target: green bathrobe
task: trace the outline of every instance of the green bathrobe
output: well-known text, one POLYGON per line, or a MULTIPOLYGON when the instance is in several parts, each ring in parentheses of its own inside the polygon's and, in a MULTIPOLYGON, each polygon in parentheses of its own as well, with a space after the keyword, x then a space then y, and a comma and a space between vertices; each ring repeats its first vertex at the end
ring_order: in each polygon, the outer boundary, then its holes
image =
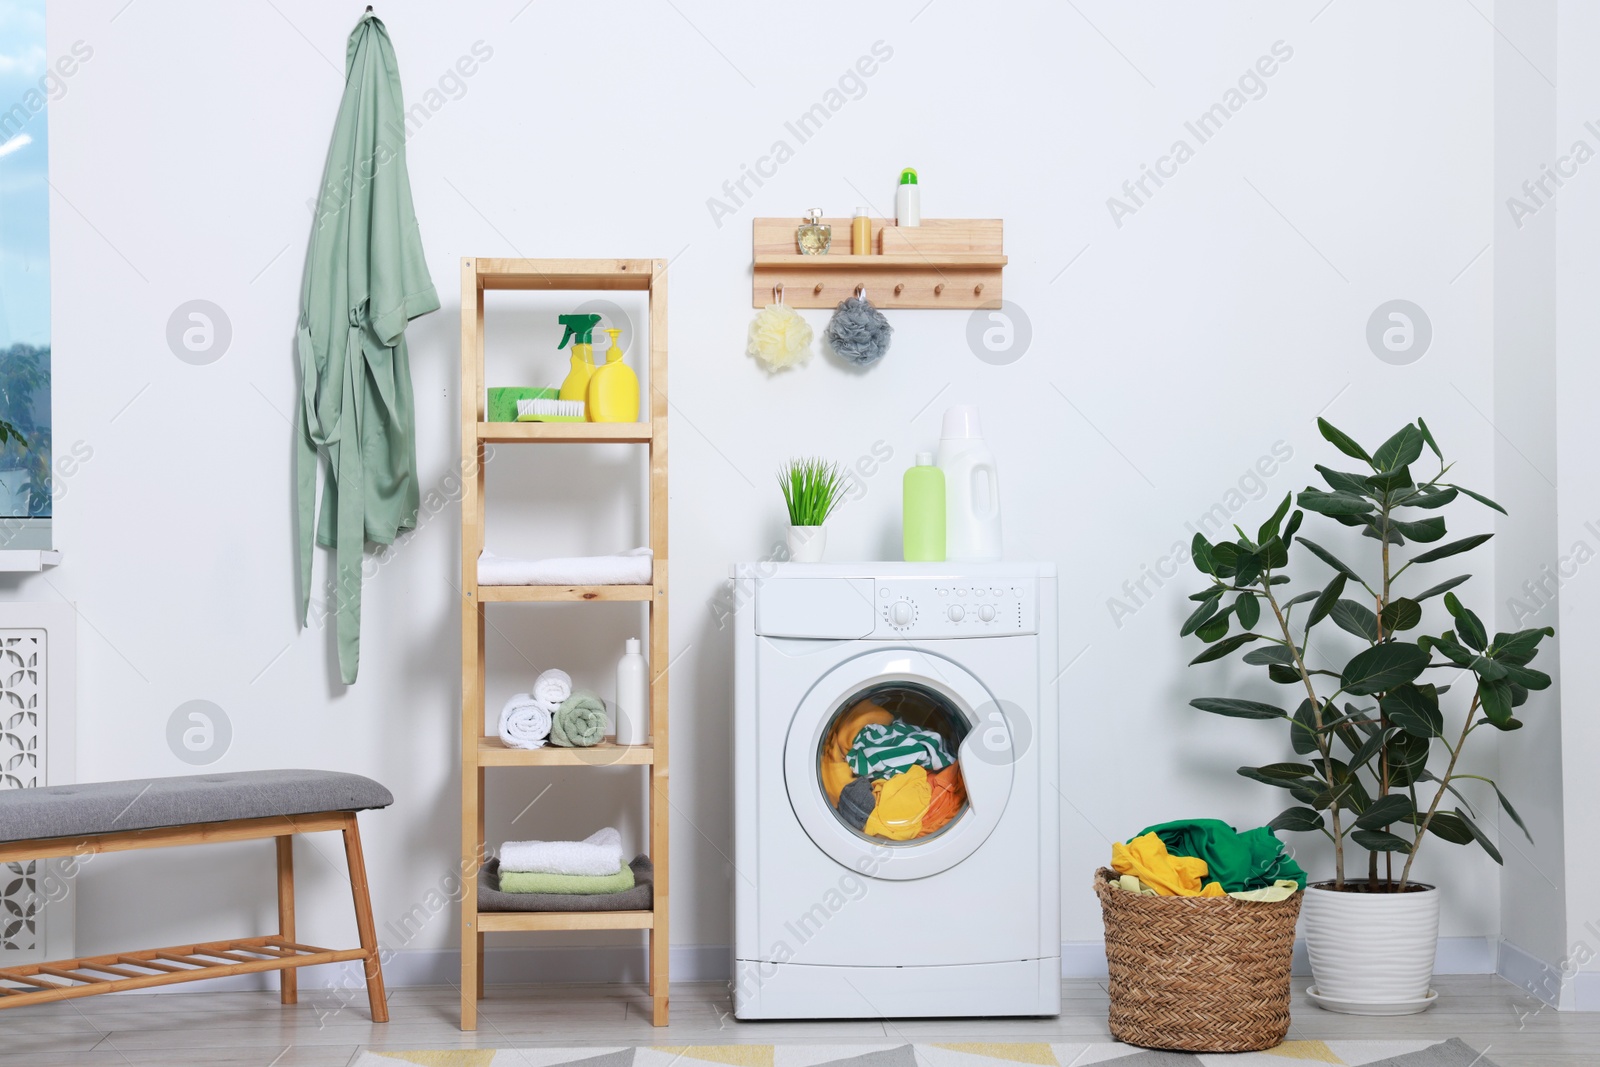
POLYGON ((359 22, 347 42, 346 86, 335 123, 307 255, 297 336, 302 392, 297 440, 297 504, 302 617, 309 616, 313 542, 335 548, 337 644, 343 682, 354 683, 358 671, 362 564, 365 541, 391 544, 399 531, 415 526, 419 503, 412 389, 404 331, 409 320, 441 306, 424 261, 405 160, 405 117, 396 59, 384 26, 370 11, 359 22), (320 520, 314 514, 319 454, 327 459, 320 520))

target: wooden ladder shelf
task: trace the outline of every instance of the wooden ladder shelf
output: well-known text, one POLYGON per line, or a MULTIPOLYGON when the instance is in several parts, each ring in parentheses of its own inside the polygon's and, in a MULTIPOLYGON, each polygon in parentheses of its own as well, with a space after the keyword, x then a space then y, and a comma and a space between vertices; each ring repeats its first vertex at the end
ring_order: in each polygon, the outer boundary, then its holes
POLYGON ((669 888, 667 537, 667 263, 660 259, 586 260, 462 259, 462 706, 462 868, 465 873, 461 917, 461 1029, 477 1029, 477 1001, 483 997, 484 934, 502 931, 648 929, 649 985, 654 1025, 668 1024, 669 888), (484 815, 485 771, 491 767, 603 767, 632 765, 649 768, 649 853, 655 872, 650 911, 568 912, 478 911, 479 872, 486 853, 484 815), (638 443, 648 447, 649 527, 653 581, 650 585, 552 586, 478 586, 477 564, 484 540, 486 442, 569 443, 638 443), (649 603, 650 744, 620 747, 608 740, 590 749, 548 747, 530 750, 507 748, 489 727, 485 705, 485 604, 492 602, 619 602, 649 603), (648 420, 634 423, 487 423, 484 360, 484 293, 493 289, 549 291, 630 290, 648 293, 648 420))

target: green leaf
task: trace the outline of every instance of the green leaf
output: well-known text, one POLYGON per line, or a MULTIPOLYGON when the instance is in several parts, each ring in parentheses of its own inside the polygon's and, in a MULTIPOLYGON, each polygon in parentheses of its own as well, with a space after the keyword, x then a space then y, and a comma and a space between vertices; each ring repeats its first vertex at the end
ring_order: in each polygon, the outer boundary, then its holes
POLYGON ((1356 601, 1341 599, 1332 608, 1330 615, 1336 625, 1347 632, 1371 642, 1377 641, 1378 637, 1377 617, 1371 610, 1356 601))
POLYGON ((1305 625, 1307 630, 1329 614, 1337 603, 1347 584, 1346 574, 1341 573, 1336 575, 1319 596, 1309 614, 1305 625))
POLYGON ((1285 645, 1277 644, 1273 644, 1252 650, 1244 655, 1243 660, 1246 664, 1255 665, 1280 664, 1291 665, 1295 662, 1293 651, 1285 645))
POLYGON ((1467 666, 1477 658, 1457 641, 1453 631, 1448 631, 1437 637, 1420 636, 1417 640, 1419 647, 1435 649, 1459 666, 1467 666))
POLYGON ((1262 557, 1257 553, 1240 550, 1236 562, 1235 584, 1239 586, 1246 586, 1253 585, 1259 577, 1262 569, 1262 557))
POLYGON ((1302 700, 1291 720, 1291 742, 1294 752, 1298 755, 1309 755, 1319 750, 1315 719, 1311 700, 1302 700))
POLYGON ((1468 829, 1474 839, 1478 842, 1497 864, 1504 865, 1504 859, 1493 843, 1476 823, 1464 812, 1458 808, 1454 813, 1468 829))
POLYGON ((1428 447, 1442 463, 1443 459, 1441 452, 1424 420, 1419 417, 1416 424, 1424 440, 1428 447))
POLYGON ((1391 690, 1381 698, 1380 703, 1383 713, 1388 719, 1407 733, 1417 737, 1428 738, 1442 736, 1444 724, 1436 690, 1432 685, 1419 686, 1413 683, 1407 683, 1391 690))
POLYGON ((1444 518, 1439 516, 1431 516, 1417 521, 1404 521, 1391 518, 1391 524, 1412 541, 1422 543, 1429 543, 1442 539, 1447 532, 1444 518))
POLYGON ((1190 701, 1190 705, 1200 710, 1227 716, 1254 719, 1288 718, 1289 714, 1273 705, 1260 702, 1230 698, 1197 698, 1190 701))
POLYGON ((1191 614, 1184 623, 1179 636, 1188 636, 1216 614, 1224 591, 1220 587, 1213 590, 1211 594, 1191 614))
POLYGON ((1370 491, 1367 482, 1365 475, 1339 471, 1317 464, 1315 468, 1333 490, 1346 492, 1358 495, 1362 495, 1370 491))
POLYGON ((1360 459, 1371 464, 1372 460, 1366 451, 1350 437, 1339 430, 1326 420, 1319 417, 1317 422, 1320 433, 1341 452, 1350 457, 1360 459))
POLYGON ((1403 794, 1393 793, 1376 799, 1360 816, 1356 821, 1356 826, 1365 829, 1378 829, 1399 822, 1409 821, 1414 813, 1414 808, 1409 797, 1403 794))
POLYGON ((1471 844, 1474 840, 1474 834, 1461 819, 1451 812, 1437 811, 1427 823, 1428 831, 1453 844, 1462 845, 1471 844))
POLYGON ((1382 541, 1392 545, 1402 545, 1406 543, 1406 537, 1391 520, 1386 526, 1380 526, 1376 516, 1369 516, 1368 520, 1364 523, 1363 536, 1382 541))
POLYGON ((1300 684, 1302 679, 1296 667, 1275 663, 1268 665, 1268 676, 1271 681, 1279 684, 1292 685, 1300 684))
POLYGON ((1476 656, 1466 667, 1476 673, 1480 681, 1489 682, 1498 682, 1508 679, 1510 668, 1484 656, 1476 656))
POLYGON ((1480 681, 1479 686, 1480 706, 1491 723, 1498 725, 1512 718, 1513 712, 1510 683, 1506 681, 1480 681))
POLYGON ((1525 665, 1537 655, 1537 648, 1542 639, 1553 636, 1555 631, 1549 626, 1522 630, 1512 634, 1497 633, 1494 642, 1494 658, 1502 662, 1517 666, 1525 665))
POLYGON ((1522 819, 1509 800, 1501 790, 1495 781, 1488 782, 1494 790, 1502 808, 1524 834, 1530 844, 1535 842, 1522 819))
POLYGON ((1415 679, 1428 664, 1429 656, 1427 651, 1415 644, 1399 641, 1392 641, 1377 645, 1358 653, 1346 665, 1341 675, 1341 687, 1352 696, 1369 695, 1382 692, 1415 679))
POLYGON ((1459 491, 1453 488, 1447 488, 1440 490, 1436 489, 1414 495, 1398 503, 1402 506, 1413 507, 1431 510, 1441 508, 1456 499, 1459 491))
POLYGON ((1203 573, 1210 574, 1214 573, 1211 555, 1211 546, 1208 540, 1202 534, 1197 532, 1194 536, 1191 545, 1191 557, 1197 569, 1203 573))
POLYGON ((1354 581, 1361 582, 1360 576, 1352 569, 1341 561, 1330 552, 1313 542, 1301 536, 1297 541, 1315 554, 1326 564, 1349 579, 1354 581))
POLYGON ((1450 488, 1454 488, 1480 503, 1485 505, 1503 514, 1508 514, 1504 508, 1492 500, 1482 495, 1458 485, 1451 485, 1450 488))
MULTIPOLYGON (((1445 544, 1414 556, 1410 562, 1415 563, 1425 563, 1432 562, 1468 551, 1490 540, 1495 535, 1491 533, 1474 535, 1445 544)), ((1426 597, 1418 597, 1419 600, 1426 597)))
POLYGON ((1233 574, 1238 555, 1238 550, 1236 546, 1227 542, 1220 542, 1210 548, 1210 558, 1215 576, 1222 579, 1230 578, 1233 574))
POLYGON ((1422 618, 1422 609, 1417 600, 1406 598, 1398 598, 1386 605, 1381 615, 1384 632, 1390 633, 1412 629, 1419 624, 1422 618))
POLYGON ((1394 733, 1385 743, 1384 751, 1389 770, 1389 782, 1392 787, 1406 787, 1414 783, 1425 770, 1432 743, 1428 738, 1418 737, 1401 730, 1394 733))
POLYGON ((1398 733, 1398 728, 1392 727, 1387 730, 1382 730, 1371 735, 1358 747, 1354 749, 1349 762, 1352 767, 1359 768, 1365 767, 1383 748, 1387 741, 1398 733))
POLYGON ((1366 489, 1381 496, 1402 489, 1409 488, 1414 484, 1408 466, 1402 466, 1389 470, 1382 471, 1365 479, 1366 489))
POLYGON ((1239 594, 1234 603, 1234 609, 1241 626, 1245 629, 1252 629, 1259 620, 1261 611, 1259 602, 1253 594, 1246 592, 1239 594))
POLYGON ((1389 832, 1374 830, 1356 829, 1350 835, 1357 845, 1374 852, 1410 852, 1414 843, 1389 832))
POLYGON ((1225 611, 1214 616, 1195 629, 1195 634, 1208 644, 1218 640, 1227 634, 1229 626, 1228 617, 1229 612, 1225 611))
POLYGON ((1291 542, 1304 520, 1304 512, 1297 509, 1290 516, 1289 520, 1282 533, 1281 538, 1285 545, 1291 542))
POLYGON ((1408 424, 1397 432, 1374 452, 1370 461, 1377 470, 1384 471, 1408 465, 1420 457, 1425 442, 1420 431, 1414 425, 1408 424))
POLYGON ((1236 773, 1253 780, 1282 788, 1288 788, 1293 785, 1315 777, 1315 770, 1306 764, 1278 763, 1255 767, 1239 767, 1236 773))
POLYGON ((1466 796, 1455 786, 1453 780, 1448 783, 1430 771, 1424 770, 1416 776, 1416 782, 1434 782, 1439 783, 1455 797, 1467 810, 1469 814, 1476 818, 1477 814, 1475 809, 1466 796))
POLYGON ((1419 603, 1456 587, 1469 580, 1472 575, 1461 575, 1431 587, 1412 598, 1419 603))
POLYGON ((1506 664, 1502 664, 1502 668, 1506 672, 1506 676, 1509 680, 1525 689, 1537 691, 1549 688, 1552 683, 1551 677, 1543 672, 1523 667, 1506 664))
POLYGON ((1347 515, 1364 515, 1370 513, 1375 505, 1366 498, 1352 493, 1340 491, 1327 492, 1309 488, 1298 494, 1297 503, 1304 509, 1328 516, 1347 515))
POLYGON ((1293 493, 1288 493, 1270 518, 1260 526, 1257 539, 1258 543, 1264 544, 1272 538, 1279 534, 1281 522, 1288 513, 1292 503, 1293 493))
MULTIPOLYGON (((1288 559, 1287 548, 1281 538, 1275 536, 1260 546, 1258 553, 1266 568, 1277 569, 1287 565, 1288 559)), ((1275 576, 1274 582, 1279 582, 1279 576, 1275 576)))
POLYGON ((1295 832, 1319 830, 1324 828, 1324 819, 1321 813, 1313 809, 1305 807, 1292 807, 1282 812, 1267 824, 1270 829, 1295 832))

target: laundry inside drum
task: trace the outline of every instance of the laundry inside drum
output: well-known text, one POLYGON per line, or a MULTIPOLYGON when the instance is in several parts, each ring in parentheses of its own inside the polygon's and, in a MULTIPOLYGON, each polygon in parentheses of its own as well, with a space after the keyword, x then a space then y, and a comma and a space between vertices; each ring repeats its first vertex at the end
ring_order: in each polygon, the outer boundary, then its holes
POLYGON ((949 698, 928 687, 905 681, 868 687, 843 700, 823 730, 817 758, 818 784, 840 822, 858 836, 874 842, 908 845, 924 842, 959 822, 968 807, 959 759, 960 745, 971 728, 968 718, 949 698))

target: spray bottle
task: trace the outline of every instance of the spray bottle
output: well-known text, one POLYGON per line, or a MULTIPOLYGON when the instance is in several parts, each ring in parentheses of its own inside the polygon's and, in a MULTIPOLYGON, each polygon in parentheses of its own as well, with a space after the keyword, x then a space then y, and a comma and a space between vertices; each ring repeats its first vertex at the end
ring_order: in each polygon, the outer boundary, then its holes
POLYGON ((595 369, 593 361, 592 331, 601 319, 600 314, 568 314, 558 316, 558 322, 565 327, 565 333, 557 349, 564 349, 569 341, 573 342, 570 370, 560 389, 559 399, 581 401, 586 399, 589 380, 595 369))

